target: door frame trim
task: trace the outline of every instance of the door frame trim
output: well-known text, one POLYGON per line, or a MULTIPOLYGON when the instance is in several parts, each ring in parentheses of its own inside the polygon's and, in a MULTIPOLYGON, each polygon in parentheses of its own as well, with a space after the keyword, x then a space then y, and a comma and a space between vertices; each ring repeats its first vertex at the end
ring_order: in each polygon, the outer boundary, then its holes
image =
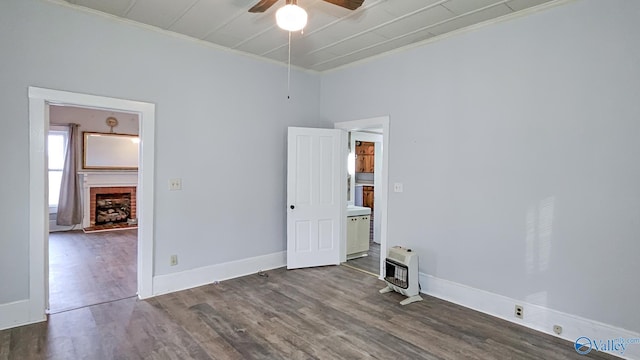
POLYGON ((47 242, 49 226, 48 219, 46 165, 46 138, 49 126, 49 104, 58 104, 117 111, 138 113, 140 125, 140 161, 138 175, 138 188, 139 212, 137 282, 139 299, 147 298, 153 295, 154 204, 154 194, 155 104, 129 100, 34 87, 28 87, 29 105, 29 147, 30 151, 29 202, 29 319, 24 322, 33 322, 46 320, 46 310, 48 306, 48 282, 46 277, 48 273, 48 246, 47 242))
MULTIPOLYGON (((381 248, 379 278, 383 280, 383 268, 387 250, 387 237, 388 231, 387 227, 388 221, 388 191, 389 187, 388 176, 389 152, 390 146, 389 137, 390 115, 382 116, 334 123, 334 128, 344 130, 348 132, 382 128, 383 132, 382 134, 383 140, 382 144, 384 148, 383 153, 382 176, 381 183, 380 204, 375 204, 376 207, 381 206, 381 248)), ((341 243, 346 244, 346 230, 344 230, 341 243)), ((344 192, 346 195, 346 189, 347 183, 343 181, 344 192)), ((346 262, 346 252, 341 260, 341 262, 346 262)), ((345 213, 347 203, 345 199, 345 213)))

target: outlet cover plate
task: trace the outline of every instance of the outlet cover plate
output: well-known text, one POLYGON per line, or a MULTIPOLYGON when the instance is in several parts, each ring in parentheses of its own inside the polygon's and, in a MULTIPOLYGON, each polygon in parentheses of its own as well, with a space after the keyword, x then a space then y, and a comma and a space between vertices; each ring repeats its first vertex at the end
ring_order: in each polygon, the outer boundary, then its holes
POLYGON ((172 179, 169 179, 169 190, 172 191, 180 190, 182 189, 181 180, 180 178, 176 178, 172 179))

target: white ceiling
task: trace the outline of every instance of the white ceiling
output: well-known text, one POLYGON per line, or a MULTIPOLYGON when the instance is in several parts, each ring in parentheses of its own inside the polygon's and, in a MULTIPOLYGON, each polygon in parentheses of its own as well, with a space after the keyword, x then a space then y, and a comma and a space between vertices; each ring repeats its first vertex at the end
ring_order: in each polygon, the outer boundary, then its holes
MULTIPOLYGON (((293 65, 312 70, 321 71, 327 70, 476 24, 526 9, 553 0, 366 0, 358 10, 351 11, 321 0, 299 0, 298 5, 306 9, 310 20, 302 33, 292 33, 291 61, 293 65)), ((249 13, 248 10, 259 0, 65 0, 68 2, 199 39, 240 51, 281 62, 288 62, 288 33, 275 25, 275 11, 285 4, 285 0, 280 0, 264 13, 249 13)))

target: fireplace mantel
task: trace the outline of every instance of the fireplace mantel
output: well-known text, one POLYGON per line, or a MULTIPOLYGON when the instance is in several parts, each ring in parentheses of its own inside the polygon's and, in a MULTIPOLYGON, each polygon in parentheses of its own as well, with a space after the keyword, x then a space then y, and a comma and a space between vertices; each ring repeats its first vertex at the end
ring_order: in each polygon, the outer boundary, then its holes
POLYGON ((90 211, 91 206, 90 202, 91 198, 90 193, 90 188, 101 187, 138 187, 138 175, 137 171, 79 171, 78 174, 83 187, 83 222, 82 224, 83 228, 88 228, 91 222, 90 211))
POLYGON ((124 186, 137 186, 138 180, 138 175, 137 171, 79 171, 78 174, 84 186, 124 186))

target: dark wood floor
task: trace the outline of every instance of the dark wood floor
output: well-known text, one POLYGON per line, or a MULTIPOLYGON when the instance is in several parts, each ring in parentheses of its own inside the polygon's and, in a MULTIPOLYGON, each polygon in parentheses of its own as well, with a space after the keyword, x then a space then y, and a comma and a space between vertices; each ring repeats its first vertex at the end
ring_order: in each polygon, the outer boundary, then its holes
POLYGON ((51 315, 49 321, 0 332, 0 359, 303 359, 585 359, 589 358, 614 359, 594 351, 586 356, 577 354, 571 343, 471 310, 424 295, 424 301, 403 306, 398 303, 403 297, 398 293, 378 294, 384 284, 376 278, 344 266, 297 270, 279 269, 267 272, 267 276, 252 275, 145 300, 126 299, 51 315))
POLYGON ((49 278, 50 312, 53 313, 114 300, 135 296, 137 292, 137 230, 120 230, 86 234, 81 231, 58 232, 49 234, 49 278))

